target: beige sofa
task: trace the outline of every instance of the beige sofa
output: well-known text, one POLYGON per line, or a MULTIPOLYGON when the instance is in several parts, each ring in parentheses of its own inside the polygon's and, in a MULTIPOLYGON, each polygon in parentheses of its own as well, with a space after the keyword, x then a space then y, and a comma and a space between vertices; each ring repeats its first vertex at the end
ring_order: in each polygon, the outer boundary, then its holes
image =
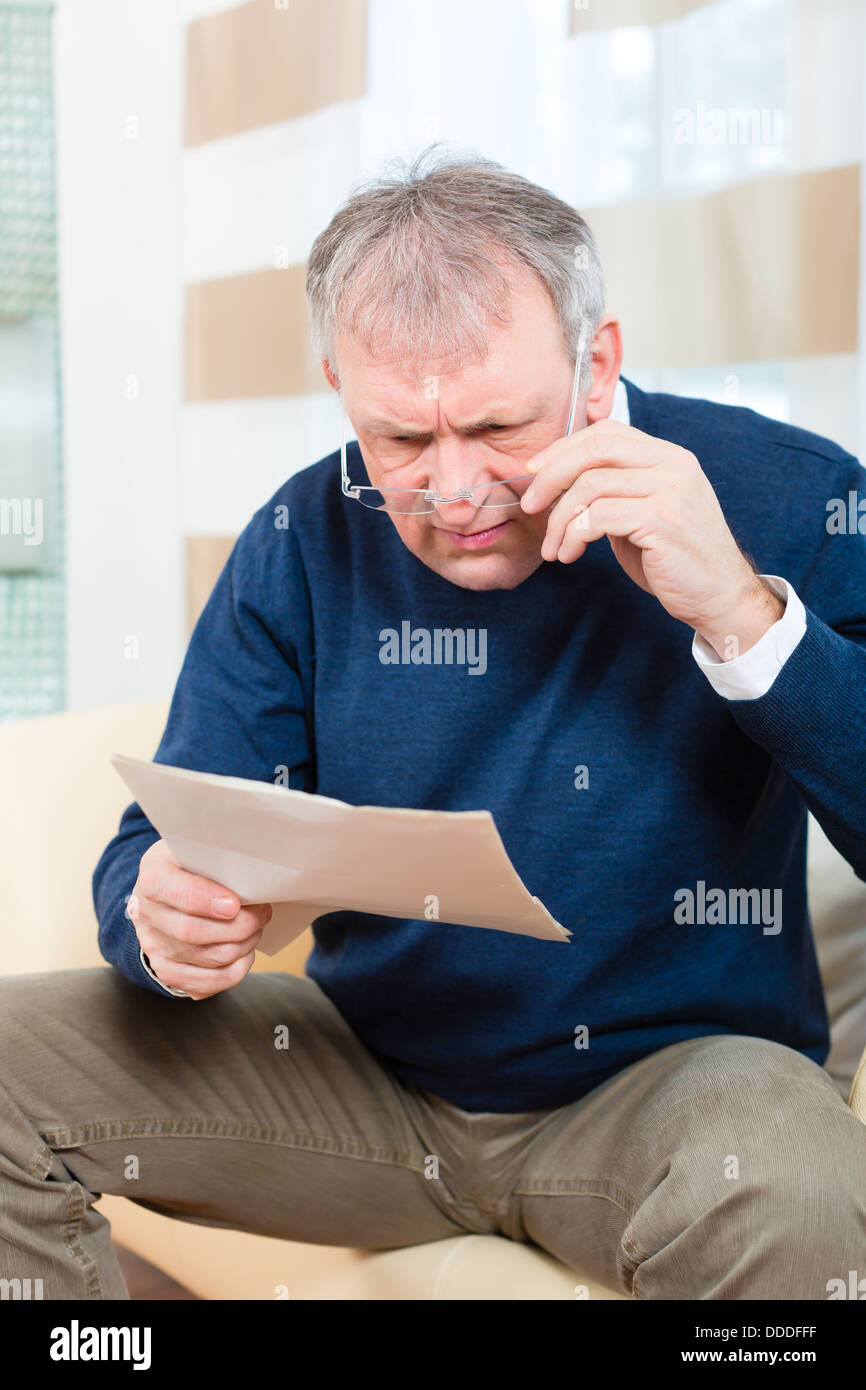
MULTIPOLYGON (((103 847, 113 833, 129 794, 107 761, 111 751, 151 758, 165 722, 167 705, 155 703, 47 717, 0 727, 0 912, 3 924, 2 974, 102 965, 90 892, 90 876, 103 847)), ((98 1205, 110 1219, 116 1239, 206 1299, 617 1299, 625 1296, 559 1264, 538 1249, 495 1236, 468 1235, 384 1253, 310 1246, 173 1220, 142 1208, 126 1198, 104 1195, 98 1205)), ((866 889, 813 824, 810 830, 810 898, 833 1028, 833 1045, 826 1067, 859 1117, 866 1123, 866 1012, 866 889)), ((259 957, 255 969, 301 972, 311 939, 310 932, 276 958, 259 957)))

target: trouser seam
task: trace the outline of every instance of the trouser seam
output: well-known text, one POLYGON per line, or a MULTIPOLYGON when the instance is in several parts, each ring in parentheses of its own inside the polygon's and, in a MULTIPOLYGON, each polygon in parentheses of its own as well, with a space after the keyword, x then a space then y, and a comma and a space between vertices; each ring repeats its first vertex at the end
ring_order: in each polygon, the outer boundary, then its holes
POLYGON ((104 1294, 96 1262, 86 1254, 79 1240, 81 1224, 87 1207, 84 1191, 79 1183, 75 1182, 70 1184, 67 1195, 68 1213, 64 1229, 64 1238, 66 1247, 73 1259, 80 1264, 85 1281, 87 1299, 103 1299, 104 1294))
MULTIPOLYGON (((606 1179, 579 1178, 575 1179, 526 1179, 515 1191, 515 1195, 536 1196, 550 1196, 585 1195, 598 1197, 608 1201, 624 1212, 630 1222, 639 1205, 630 1194, 618 1184, 606 1179)), ((621 1241, 622 1249, 630 1263, 634 1261, 634 1268, 628 1271, 629 1277, 623 1280, 623 1286, 627 1294, 638 1300, 639 1295, 634 1283, 638 1268, 645 1258, 628 1233, 624 1232, 621 1241)))
POLYGON ((514 1196, 566 1196, 583 1195, 598 1196, 608 1200, 624 1211, 631 1220, 637 1209, 638 1205, 628 1192, 616 1183, 602 1178, 551 1179, 525 1179, 514 1188, 514 1196))
POLYGON ((27 1171, 28 1175, 43 1182, 48 1175, 53 1162, 53 1153, 49 1146, 44 1142, 27 1171))
POLYGON ((340 1139, 310 1131, 297 1131, 227 1119, 201 1118, 180 1119, 173 1117, 146 1116, 135 1120, 107 1119, 58 1130, 40 1130, 41 1138, 55 1151, 116 1140, 164 1137, 219 1139, 223 1138, 331 1153, 335 1155, 370 1160, 407 1168, 414 1172, 423 1173, 423 1165, 406 1151, 370 1145, 358 1140, 340 1139))

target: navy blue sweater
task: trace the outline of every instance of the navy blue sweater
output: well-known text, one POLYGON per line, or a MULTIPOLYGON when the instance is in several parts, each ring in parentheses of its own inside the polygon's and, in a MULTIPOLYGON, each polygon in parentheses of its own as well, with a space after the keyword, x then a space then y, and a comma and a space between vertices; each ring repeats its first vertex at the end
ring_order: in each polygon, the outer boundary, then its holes
MULTIPOLYGON (((431 920, 398 920, 343 910, 318 918, 308 970, 368 1048, 394 1073, 470 1111, 516 1111, 563 1106, 652 1051, 689 1037, 733 1033, 774 1039, 823 1063, 830 1039, 804 890, 807 805, 861 878, 866 878, 866 536, 827 532, 828 502, 865 488, 858 460, 827 440, 736 407, 641 391, 626 381, 631 424, 694 451, 716 491, 732 531, 761 572, 786 577, 806 604, 807 632, 764 697, 728 702, 713 690, 691 656, 692 633, 627 578, 602 540, 572 566, 547 562, 514 590, 468 591, 432 572, 405 548, 388 518, 341 496, 338 453, 292 476, 245 526, 192 636, 156 761, 272 782, 288 766, 290 786, 359 804, 491 811, 518 874, 573 936, 567 945, 431 920), (384 664, 380 633, 411 627, 486 630, 486 671, 473 676, 470 664, 384 664), (769 932, 745 910, 737 921, 677 921, 675 894, 713 889, 782 890, 782 927, 769 932)), ((102 954, 131 981, 162 994, 140 965, 137 937, 123 910, 142 855, 157 833, 134 804, 95 869, 94 889, 102 954)), ((350 477, 364 482, 365 470, 356 444, 349 448, 350 477)))

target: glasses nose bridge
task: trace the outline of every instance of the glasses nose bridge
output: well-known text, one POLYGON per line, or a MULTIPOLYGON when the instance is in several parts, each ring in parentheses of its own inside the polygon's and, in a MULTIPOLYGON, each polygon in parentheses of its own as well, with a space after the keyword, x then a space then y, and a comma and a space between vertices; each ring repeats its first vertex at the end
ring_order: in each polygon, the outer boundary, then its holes
POLYGON ((428 491, 435 494, 436 501, 458 503, 465 500, 470 505, 474 504, 472 489, 479 481, 478 473, 484 471, 477 460, 472 464, 477 452, 472 438, 453 435, 445 438, 440 437, 435 440, 435 453, 428 491))

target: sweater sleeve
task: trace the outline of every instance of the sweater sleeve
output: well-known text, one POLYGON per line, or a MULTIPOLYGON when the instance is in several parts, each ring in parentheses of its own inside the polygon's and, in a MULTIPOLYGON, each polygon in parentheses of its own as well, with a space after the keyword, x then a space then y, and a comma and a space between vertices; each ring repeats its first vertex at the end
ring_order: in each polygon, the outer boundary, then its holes
POLYGON ((805 608, 806 630, 766 693, 755 700, 729 700, 729 709, 743 730, 757 743, 765 748, 798 786, 808 806, 832 842, 861 879, 866 880, 866 519, 848 499, 863 496, 866 471, 849 455, 838 476, 836 498, 846 503, 846 529, 831 528, 830 497, 819 521, 821 536, 814 556, 797 588, 805 608))
MULTIPOLYGON (((313 654, 309 598, 297 546, 289 530, 277 530, 271 505, 258 512, 238 539, 194 629, 172 699, 167 724, 153 761, 179 767, 272 782, 279 778, 294 789, 311 790, 314 775, 307 695, 312 685, 313 654)), ((160 836, 136 802, 124 811, 117 833, 104 850, 93 875, 93 893, 98 922, 100 953, 129 980, 166 998, 171 997, 149 976, 141 961, 138 937, 126 910, 143 854, 160 836)))

